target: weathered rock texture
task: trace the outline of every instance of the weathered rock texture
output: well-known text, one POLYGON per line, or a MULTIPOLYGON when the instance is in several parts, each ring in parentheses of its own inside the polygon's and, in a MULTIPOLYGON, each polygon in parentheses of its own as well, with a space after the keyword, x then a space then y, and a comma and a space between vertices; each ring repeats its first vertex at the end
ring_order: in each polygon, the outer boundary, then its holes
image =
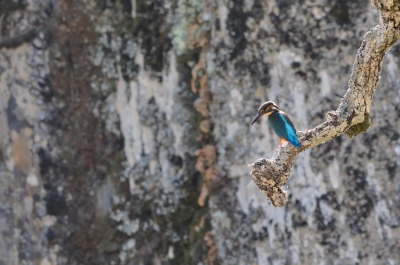
MULTIPOLYGON (((352 138, 341 136, 303 152, 296 158, 291 176, 283 187, 289 194, 285 207, 275 208, 252 180, 247 165, 261 157, 271 158, 279 144, 265 120, 249 128, 250 122, 261 102, 271 99, 292 116, 297 129, 304 132, 324 122, 328 112, 336 109, 348 88, 353 63, 366 31, 379 24, 379 12, 367 1, 168 0, 141 1, 129 0, 0 0, 0 232, 0 264, 365 264, 400 264, 400 168, 400 114, 398 105, 400 101, 400 48, 397 44, 386 54, 370 111, 371 124, 367 131, 352 138)), ((387 10, 400 1, 382 1, 379 8, 387 10)))

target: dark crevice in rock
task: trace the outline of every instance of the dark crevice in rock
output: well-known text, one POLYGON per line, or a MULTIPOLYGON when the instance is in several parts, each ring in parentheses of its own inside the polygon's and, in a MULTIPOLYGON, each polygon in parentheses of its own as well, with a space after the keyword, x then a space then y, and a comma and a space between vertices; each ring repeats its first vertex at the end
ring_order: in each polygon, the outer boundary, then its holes
POLYGON ((139 41, 140 47, 144 52, 144 57, 145 65, 150 67, 150 69, 159 72, 162 70, 166 61, 165 57, 168 50, 172 47, 171 40, 168 34, 172 28, 167 21, 167 17, 169 10, 165 8, 165 0, 155 0, 153 1, 138 1, 136 8, 136 17, 134 21, 133 34, 139 41))
POLYGON ((230 54, 230 61, 241 55, 246 48, 247 42, 245 35, 245 33, 247 30, 246 21, 249 16, 244 10, 244 0, 231 0, 228 5, 229 11, 228 18, 226 22, 227 24, 227 28, 232 39, 234 44, 233 48, 230 54))
POLYGON ((18 132, 22 129, 23 129, 30 126, 29 125, 27 121, 24 117, 22 112, 17 104, 15 97, 11 95, 8 104, 6 111, 9 127, 9 128, 18 132))

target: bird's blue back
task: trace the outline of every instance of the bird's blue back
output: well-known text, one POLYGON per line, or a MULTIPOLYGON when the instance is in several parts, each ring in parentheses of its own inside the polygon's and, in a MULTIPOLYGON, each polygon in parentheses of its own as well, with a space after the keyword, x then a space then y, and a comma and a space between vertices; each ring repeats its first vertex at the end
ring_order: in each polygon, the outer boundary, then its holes
POLYGON ((268 120, 269 124, 273 130, 278 136, 279 137, 284 139, 290 142, 293 146, 297 147, 301 147, 301 144, 298 139, 295 128, 289 117, 281 113, 283 112, 275 112, 270 115, 269 114, 268 120))

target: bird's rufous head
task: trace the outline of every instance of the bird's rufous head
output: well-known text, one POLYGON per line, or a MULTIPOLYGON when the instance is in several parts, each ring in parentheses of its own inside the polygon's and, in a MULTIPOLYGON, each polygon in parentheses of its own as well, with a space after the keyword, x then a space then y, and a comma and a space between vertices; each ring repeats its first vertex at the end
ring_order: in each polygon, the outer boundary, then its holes
POLYGON ((259 107, 257 116, 255 117, 251 123, 251 125, 255 123, 261 116, 266 115, 268 116, 274 112, 280 110, 278 106, 273 102, 272 101, 268 101, 264 103, 259 107))

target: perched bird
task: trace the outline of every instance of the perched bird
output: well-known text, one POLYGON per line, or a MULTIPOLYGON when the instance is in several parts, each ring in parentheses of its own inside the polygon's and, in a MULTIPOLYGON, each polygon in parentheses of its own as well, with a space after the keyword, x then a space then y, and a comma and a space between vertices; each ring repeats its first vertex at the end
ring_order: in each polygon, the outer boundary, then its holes
POLYGON ((267 101, 261 105, 256 116, 251 123, 251 125, 255 123, 261 116, 266 115, 268 118, 268 122, 271 127, 278 137, 280 141, 280 147, 282 147, 282 143, 288 141, 294 146, 300 148, 301 144, 298 139, 295 128, 288 114, 280 110, 280 109, 275 103, 271 101, 267 101))

